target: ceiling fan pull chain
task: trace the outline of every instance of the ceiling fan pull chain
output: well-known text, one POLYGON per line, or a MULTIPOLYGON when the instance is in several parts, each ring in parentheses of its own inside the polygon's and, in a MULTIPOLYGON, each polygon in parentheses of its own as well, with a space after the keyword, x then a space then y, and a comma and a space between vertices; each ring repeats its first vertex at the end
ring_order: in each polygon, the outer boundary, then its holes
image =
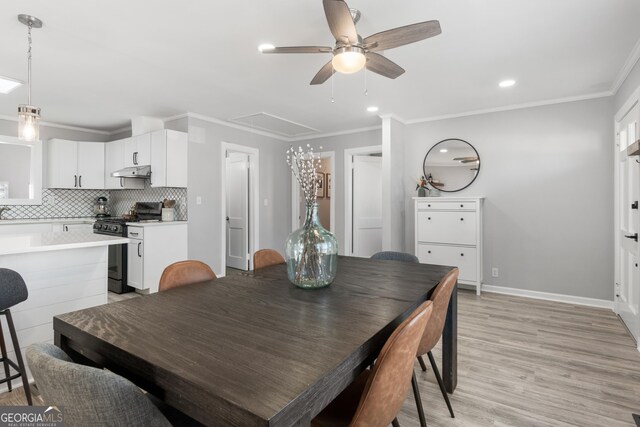
POLYGON ((334 94, 334 72, 331 76, 331 103, 335 103, 334 94))
POLYGON ((368 96, 367 81, 367 70, 366 63, 365 61, 364 72, 364 91, 364 95, 367 96, 368 96))

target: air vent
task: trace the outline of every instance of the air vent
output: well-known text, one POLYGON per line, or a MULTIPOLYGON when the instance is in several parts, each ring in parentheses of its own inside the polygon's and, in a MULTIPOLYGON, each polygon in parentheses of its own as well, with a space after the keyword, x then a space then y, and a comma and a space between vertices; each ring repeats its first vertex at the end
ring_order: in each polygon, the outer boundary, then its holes
POLYGON ((298 137, 320 132, 318 130, 304 125, 299 124, 289 120, 266 113, 262 112, 254 114, 230 119, 230 121, 252 128, 261 130, 288 137, 298 137))

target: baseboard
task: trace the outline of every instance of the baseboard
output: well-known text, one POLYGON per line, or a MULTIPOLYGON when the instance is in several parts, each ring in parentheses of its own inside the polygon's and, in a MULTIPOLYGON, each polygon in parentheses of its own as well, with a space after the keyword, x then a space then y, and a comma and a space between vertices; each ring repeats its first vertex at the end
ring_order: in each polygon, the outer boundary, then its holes
POLYGON ((483 284, 482 287, 482 291, 530 298, 553 301, 600 308, 605 308, 613 310, 613 301, 560 294, 528 290, 483 284))

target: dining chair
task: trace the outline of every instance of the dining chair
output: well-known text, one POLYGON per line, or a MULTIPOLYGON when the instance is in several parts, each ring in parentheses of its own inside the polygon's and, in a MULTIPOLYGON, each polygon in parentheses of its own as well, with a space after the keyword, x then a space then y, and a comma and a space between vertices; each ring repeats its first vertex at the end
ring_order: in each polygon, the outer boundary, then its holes
POLYGON ((383 260, 390 260, 406 262, 419 263, 419 259, 414 255, 408 253, 389 251, 384 251, 373 254, 370 259, 383 260))
POLYGON ((34 379, 46 405, 64 406, 64 421, 66 426, 96 426, 100 425, 142 427, 151 426, 168 427, 172 425, 160 411, 145 395, 139 388, 127 380, 111 372, 74 363, 64 351, 49 343, 38 343, 30 346, 26 352, 27 360, 34 379))
POLYGON ((253 266, 255 270, 271 266, 285 263, 285 259, 275 250, 271 249, 262 249, 255 252, 253 258, 253 266))
POLYGON ((388 339, 379 354, 373 369, 367 369, 319 414, 311 423, 311 427, 337 427, 341 426, 358 427, 386 427, 390 425, 399 426, 396 417, 402 406, 409 387, 415 355, 422 336, 432 313, 432 301, 427 301, 422 304, 405 320, 398 326, 388 339))
POLYGON ((0 323, 0 346, 1 356, 0 361, 4 365, 5 378, 0 379, 0 384, 7 382, 8 391, 12 392, 12 386, 11 381, 20 377, 21 378, 28 405, 32 406, 32 399, 26 371, 21 352, 15 327, 13 321, 10 308, 28 299, 28 290, 25 282, 21 275, 15 271, 4 268, 0 268, 0 315, 4 315, 6 319, 8 328, 11 338, 17 364, 12 360, 8 358, 2 325, 0 323), (12 375, 10 368, 12 368, 18 372, 12 375))
MULTIPOLYGON (((429 300, 433 302, 433 312, 432 317, 427 327, 424 332, 418 347, 417 356, 418 360, 423 371, 427 370, 422 357, 425 353, 428 357, 437 381, 452 418, 455 418, 453 410, 446 390, 433 355, 432 350, 438 342, 441 336, 443 331, 450 299, 459 274, 459 269, 455 268, 445 275, 433 292, 429 300)), ((412 385, 421 426, 426 427, 426 422, 416 376, 414 371, 412 378, 412 385)))
POLYGON ((161 276, 159 286, 159 291, 163 291, 203 281, 215 280, 217 277, 211 268, 206 264, 200 261, 192 260, 187 260, 174 263, 165 268, 161 276))

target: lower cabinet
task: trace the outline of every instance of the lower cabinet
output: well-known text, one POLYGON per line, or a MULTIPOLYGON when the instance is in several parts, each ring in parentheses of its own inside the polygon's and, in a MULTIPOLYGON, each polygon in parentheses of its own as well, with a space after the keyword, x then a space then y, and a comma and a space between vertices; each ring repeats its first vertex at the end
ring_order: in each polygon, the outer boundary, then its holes
POLYGON ((127 259, 127 269, 128 285, 135 288, 142 293, 153 293, 158 291, 159 280, 165 268, 174 262, 187 260, 187 223, 153 223, 134 225, 128 225, 128 235, 129 239, 127 259))

